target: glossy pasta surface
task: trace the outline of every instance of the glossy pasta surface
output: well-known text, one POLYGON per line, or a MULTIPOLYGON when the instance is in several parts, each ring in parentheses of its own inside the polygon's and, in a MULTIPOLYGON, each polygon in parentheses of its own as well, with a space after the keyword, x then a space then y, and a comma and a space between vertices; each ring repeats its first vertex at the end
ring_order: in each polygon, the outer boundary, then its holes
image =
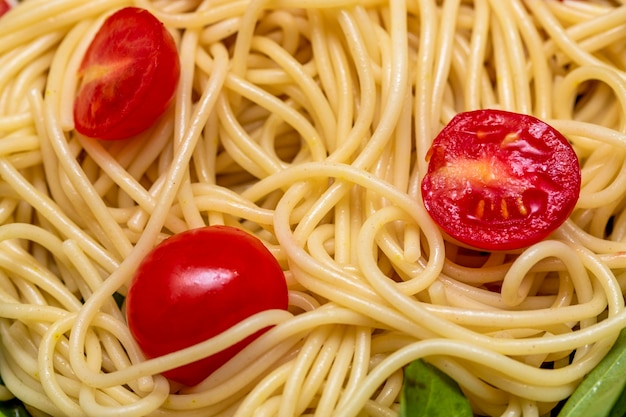
POLYGON ((623 296, 626 284, 626 5, 618 1, 494 0, 314 0, 159 0, 24 0, 0 19, 0 351, 1 399, 20 398, 35 416, 397 416, 404 366, 422 357, 457 380, 478 416, 543 416, 569 395, 610 349, 626 322, 623 296), (545 240, 522 250, 483 252, 461 247, 445 238, 423 208, 419 184, 427 169, 426 154, 436 134, 459 112, 490 108, 530 114, 558 129, 572 143, 582 170, 581 195, 569 219, 545 240), (131 277, 144 256, 163 239, 189 229, 220 224, 238 227, 259 237, 281 264, 289 289, 289 311, 262 312, 220 336, 168 356, 146 361, 131 336, 118 300, 125 297, 131 277), (72 112, 81 57, 105 18, 126 5, 147 9, 162 22, 176 41, 181 63, 180 81, 172 104, 156 125, 132 140, 102 142, 76 133, 72 112), (267 326, 273 326, 246 349, 196 387, 182 387, 160 374, 203 357, 219 343, 230 345, 267 326))

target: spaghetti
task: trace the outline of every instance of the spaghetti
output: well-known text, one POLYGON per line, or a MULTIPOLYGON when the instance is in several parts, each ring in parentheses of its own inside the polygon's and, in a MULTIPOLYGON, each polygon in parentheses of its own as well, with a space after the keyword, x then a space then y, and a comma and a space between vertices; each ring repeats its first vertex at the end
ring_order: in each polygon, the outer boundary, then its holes
POLYGON ((20 398, 35 416, 193 416, 396 415, 404 365, 423 357, 457 380, 478 415, 540 416, 554 408, 606 354, 626 324, 623 293, 626 287, 626 50, 626 6, 607 1, 510 0, 440 1, 143 0, 25 0, 0 19, 0 349, 1 399, 20 398), (458 112, 482 108, 497 108, 536 115, 561 131, 573 143, 582 167, 581 197, 571 217, 549 239, 521 251, 481 253, 446 242, 423 208, 418 186, 426 168, 425 155, 435 134, 458 112), (290 289, 290 311, 259 313, 213 339, 163 357, 145 360, 131 337, 115 298, 125 293, 135 267, 154 245, 174 233, 211 223, 240 227, 262 239, 281 263, 290 289), (97 142, 74 132, 71 108, 77 85, 76 71, 87 45, 106 16, 130 4, 150 10, 172 32, 181 56, 181 79, 173 105, 154 128, 131 141, 97 142), (197 387, 179 387, 159 374, 222 349, 269 325, 273 327, 197 387))

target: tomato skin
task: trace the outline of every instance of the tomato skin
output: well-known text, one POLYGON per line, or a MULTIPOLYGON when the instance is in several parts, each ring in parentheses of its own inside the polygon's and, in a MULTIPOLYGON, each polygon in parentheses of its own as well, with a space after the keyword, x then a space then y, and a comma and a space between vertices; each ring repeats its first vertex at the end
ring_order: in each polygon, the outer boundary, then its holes
POLYGON ((460 242, 478 249, 489 250, 513 250, 526 247, 545 238, 563 223, 572 212, 579 197, 581 181, 580 166, 575 152, 565 137, 555 129, 533 116, 498 110, 477 110, 457 114, 436 137, 428 153, 429 165, 421 186, 424 205, 435 222, 450 236, 460 242))
MULTIPOLYGON (((126 316, 131 333, 147 357, 157 357, 198 343, 217 335, 256 313, 271 309, 288 309, 288 291, 283 271, 274 257, 259 239, 243 231, 227 226, 210 226, 191 230, 170 237, 157 246, 144 259, 134 275, 126 299, 126 316)), ((202 360, 168 371, 163 374, 173 380, 189 386, 198 384, 261 334, 261 331, 224 350, 202 360)))
POLYGON ((11 5, 5 0, 0 0, 0 17, 2 16, 11 9, 11 5))
POLYGON ((74 105, 74 118, 76 130, 86 136, 107 140, 126 139, 144 131, 154 124, 167 108, 174 95, 180 75, 180 63, 176 46, 172 37, 160 21, 146 10, 135 7, 126 7, 116 12, 107 18, 89 46, 81 63, 78 75, 81 81, 74 105))

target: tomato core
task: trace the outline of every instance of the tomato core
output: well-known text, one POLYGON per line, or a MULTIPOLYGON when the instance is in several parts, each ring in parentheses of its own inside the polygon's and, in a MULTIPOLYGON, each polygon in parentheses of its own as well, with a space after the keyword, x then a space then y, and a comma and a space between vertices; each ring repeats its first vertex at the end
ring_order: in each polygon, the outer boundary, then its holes
MULTIPOLYGON (((159 244, 142 262, 134 275, 126 300, 126 314, 131 333, 147 357, 157 357, 199 343, 219 334, 252 315, 270 309, 288 309, 288 292, 283 271, 274 257, 259 239, 243 231, 228 226, 212 226, 192 230, 175 235, 159 244)), ((189 386, 196 385, 234 356, 263 332, 261 331, 222 351, 196 362, 165 372, 166 377, 189 386)))
POLYGON ((436 137, 427 155, 429 165, 422 183, 422 195, 425 207, 433 219, 446 233, 460 242, 479 249, 490 250, 510 250, 523 248, 544 239, 567 219, 573 210, 580 194, 581 174, 578 159, 567 139, 555 129, 537 118, 527 115, 497 110, 478 110, 458 114, 436 137))

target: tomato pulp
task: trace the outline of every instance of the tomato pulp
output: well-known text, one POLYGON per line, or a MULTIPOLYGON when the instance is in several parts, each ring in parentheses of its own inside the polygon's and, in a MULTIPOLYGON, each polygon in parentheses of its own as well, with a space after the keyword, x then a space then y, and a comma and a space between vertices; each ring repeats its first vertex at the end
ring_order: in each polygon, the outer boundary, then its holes
POLYGON ((446 233, 460 242, 482 250, 510 250, 523 248, 544 239, 569 217, 579 197, 581 182, 580 166, 576 154, 568 141, 559 131, 533 116, 498 110, 477 110, 457 114, 436 137, 428 153, 428 169, 421 186, 424 205, 433 219, 446 233))
MULTIPOLYGON (((227 226, 211 226, 191 230, 175 235, 159 244, 141 263, 134 276, 126 298, 126 314, 131 333, 146 356, 157 357, 199 343, 219 334, 252 315, 270 309, 288 309, 288 291, 283 271, 275 258, 259 239, 243 231, 227 226)), ((198 384, 261 334, 259 331, 231 347, 199 361, 169 371, 163 374, 171 379, 189 386, 198 384)))
POLYGON ((151 127, 166 110, 174 95, 180 74, 180 64, 177 49, 173 38, 160 21, 146 10, 134 7, 125 7, 107 18, 95 36, 87 50, 80 66, 78 75, 81 83, 74 104, 74 118, 76 130, 86 136, 101 139, 126 139, 151 127))

